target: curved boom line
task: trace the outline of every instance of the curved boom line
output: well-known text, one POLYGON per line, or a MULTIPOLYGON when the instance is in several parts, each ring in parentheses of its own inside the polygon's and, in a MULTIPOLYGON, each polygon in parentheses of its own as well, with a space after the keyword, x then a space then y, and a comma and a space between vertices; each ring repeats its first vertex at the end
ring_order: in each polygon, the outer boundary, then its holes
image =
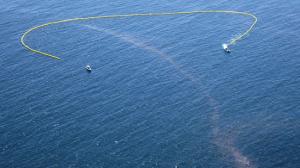
POLYGON ((219 10, 199 10, 201 11, 181 12, 175 12, 155 13, 140 13, 132 14, 116 15, 98 16, 86 17, 69 19, 50 22, 40 25, 33 27, 26 31, 21 37, 20 41, 23 46, 30 51, 38 54, 53 58, 54 59, 60 60, 62 59, 49 53, 44 52, 36 49, 31 48, 24 40, 31 32, 51 25, 70 22, 79 21, 83 21, 97 19, 114 19, 126 17, 136 17, 157 16, 178 15, 187 15, 205 13, 220 13, 235 14, 252 17, 254 20, 250 27, 242 34, 239 36, 231 40, 231 42, 227 45, 232 45, 243 38, 250 33, 256 24, 258 20, 256 16, 250 13, 244 12, 235 11, 219 10))

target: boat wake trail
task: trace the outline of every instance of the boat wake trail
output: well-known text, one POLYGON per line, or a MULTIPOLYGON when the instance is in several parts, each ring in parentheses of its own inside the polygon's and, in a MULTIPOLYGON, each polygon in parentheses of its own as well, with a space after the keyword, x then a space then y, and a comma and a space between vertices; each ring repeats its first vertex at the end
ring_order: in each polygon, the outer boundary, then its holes
POLYGON ((144 42, 137 38, 127 34, 123 33, 90 25, 82 25, 85 27, 105 34, 110 35, 123 41, 139 48, 155 54, 165 61, 171 64, 176 70, 179 73, 186 79, 192 82, 195 87, 200 87, 204 88, 203 93, 208 100, 209 105, 212 109, 210 118, 212 127, 212 143, 218 147, 218 150, 226 156, 233 158, 234 166, 238 168, 255 168, 254 164, 250 162, 249 158, 242 153, 235 145, 233 140, 228 135, 224 135, 220 130, 219 121, 220 123, 220 115, 219 104, 216 99, 213 98, 210 94, 207 87, 202 83, 200 79, 196 78, 192 75, 183 70, 182 66, 181 66, 169 56, 165 53, 159 49, 144 42))

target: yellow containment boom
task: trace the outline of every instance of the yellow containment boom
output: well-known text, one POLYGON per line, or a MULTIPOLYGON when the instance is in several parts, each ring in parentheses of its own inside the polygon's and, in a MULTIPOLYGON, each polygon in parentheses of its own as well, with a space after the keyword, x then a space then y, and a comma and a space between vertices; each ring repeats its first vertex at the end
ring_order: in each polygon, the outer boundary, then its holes
POLYGON ((32 32, 38 29, 39 29, 52 25, 63 23, 79 21, 84 21, 98 19, 113 19, 131 17, 147 17, 175 15, 190 15, 195 14, 212 13, 216 13, 235 14, 250 17, 253 19, 253 23, 251 25, 245 32, 233 39, 231 41, 227 46, 229 46, 235 44, 235 43, 243 38, 250 33, 256 24, 257 22, 257 17, 251 13, 235 11, 219 10, 199 10, 201 11, 181 12, 177 12, 157 13, 142 13, 118 15, 97 16, 78 18, 69 19, 51 22, 50 22, 31 28, 24 33, 21 37, 20 41, 23 46, 30 51, 38 54, 53 58, 54 59, 60 60, 60 58, 49 53, 44 52, 37 49, 32 48, 24 41, 27 36, 32 32))

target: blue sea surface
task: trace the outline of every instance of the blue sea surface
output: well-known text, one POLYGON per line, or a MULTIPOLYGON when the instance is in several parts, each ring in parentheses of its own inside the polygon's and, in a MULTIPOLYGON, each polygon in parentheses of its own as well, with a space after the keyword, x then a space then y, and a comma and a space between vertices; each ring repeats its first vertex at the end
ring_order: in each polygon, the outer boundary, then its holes
POLYGON ((60 1, 13 0, 1 2, 0 11, 0 168, 59 168, 63 167, 98 168, 228 168, 236 167, 279 168, 300 168, 300 1, 287 1, 273 0, 233 1, 225 0, 207 1, 191 0, 187 1, 171 0, 152 1, 104 0, 60 1), (226 55, 220 46, 245 31, 252 23, 251 18, 237 15, 219 14, 180 15, 156 17, 141 17, 82 21, 54 25, 32 32, 25 40, 31 47, 62 57, 62 62, 30 52, 23 48, 19 40, 22 34, 31 27, 52 21, 78 17, 138 13, 171 12, 212 9, 246 11, 257 15, 258 23, 254 29, 248 36, 231 47, 232 53, 226 55), (94 70, 88 74, 83 67, 89 63, 94 70))

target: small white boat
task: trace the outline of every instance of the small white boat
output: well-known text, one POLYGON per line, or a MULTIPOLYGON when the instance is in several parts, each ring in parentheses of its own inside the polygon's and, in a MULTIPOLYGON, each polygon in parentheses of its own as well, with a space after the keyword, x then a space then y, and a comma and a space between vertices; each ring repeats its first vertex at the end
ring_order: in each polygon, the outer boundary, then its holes
POLYGON ((222 44, 222 46, 225 52, 230 53, 231 52, 227 44, 222 44))
POLYGON ((92 70, 90 65, 86 65, 85 69, 89 72, 93 71, 92 70))

